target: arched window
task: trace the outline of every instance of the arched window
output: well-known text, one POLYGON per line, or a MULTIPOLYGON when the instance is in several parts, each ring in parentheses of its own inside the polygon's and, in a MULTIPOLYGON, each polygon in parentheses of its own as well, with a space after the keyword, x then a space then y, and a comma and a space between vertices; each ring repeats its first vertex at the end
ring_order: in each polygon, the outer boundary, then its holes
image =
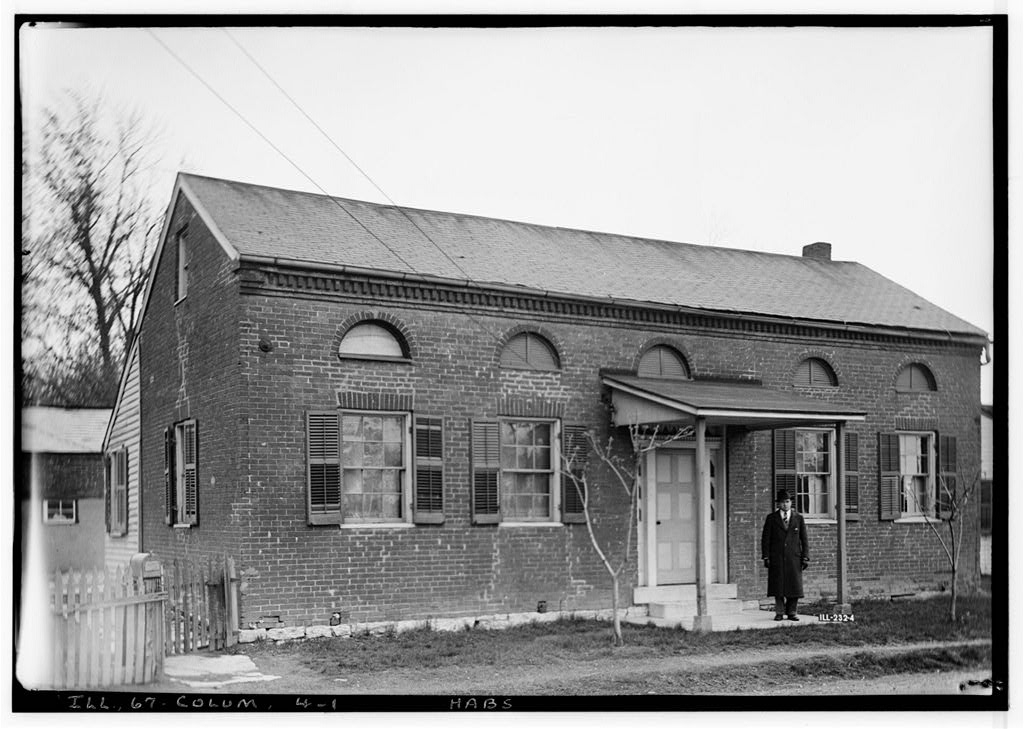
POLYGON ((923 365, 918 363, 913 363, 904 367, 897 376, 896 385, 896 390, 909 391, 934 391, 937 389, 935 379, 929 369, 923 365))
POLYGON ((364 322, 351 327, 345 334, 339 346, 338 353, 340 357, 344 358, 348 357, 382 359, 407 359, 409 355, 407 347, 398 334, 388 327, 376 322, 364 322))
POLYGON ((801 362, 794 375, 792 385, 800 387, 836 387, 838 383, 837 377, 829 364, 821 358, 807 358, 801 362))
POLYGON ((658 345, 651 348, 642 355, 638 367, 638 375, 647 377, 690 378, 690 372, 685 360, 681 354, 671 347, 664 345, 658 345))
POLYGON ((557 352, 549 342, 538 334, 531 332, 523 332, 512 337, 505 345, 501 353, 500 362, 501 367, 552 371, 560 369, 557 352))

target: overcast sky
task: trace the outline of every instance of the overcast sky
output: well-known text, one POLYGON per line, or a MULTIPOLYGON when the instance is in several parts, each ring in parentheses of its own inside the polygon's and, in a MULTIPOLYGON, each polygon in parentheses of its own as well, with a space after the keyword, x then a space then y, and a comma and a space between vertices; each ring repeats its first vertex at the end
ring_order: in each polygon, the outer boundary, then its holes
MULTIPOLYGON (((38 27, 22 30, 22 103, 30 141, 42 106, 59 103, 63 89, 92 90, 115 104, 134 105, 164 126, 162 178, 153 194, 166 205, 177 170, 380 202, 387 201, 291 103, 235 43, 240 44, 329 136, 398 204, 569 227, 796 255, 807 242, 830 241, 835 260, 857 260, 993 335, 992 280, 991 32, 982 28, 846 29, 813 28, 301 29, 94 29, 38 27), (160 40, 292 160, 287 161, 176 60, 160 40)), ((983 368, 983 401, 990 402, 991 366, 983 368)))

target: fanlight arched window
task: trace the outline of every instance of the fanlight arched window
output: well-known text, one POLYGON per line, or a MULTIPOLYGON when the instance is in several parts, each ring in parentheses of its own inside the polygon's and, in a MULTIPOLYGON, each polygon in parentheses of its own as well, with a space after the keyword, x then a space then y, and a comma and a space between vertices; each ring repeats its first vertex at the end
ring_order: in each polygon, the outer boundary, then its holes
POLYGON ((792 385, 800 387, 836 387, 838 383, 837 377, 829 364, 821 358, 807 358, 801 362, 794 375, 792 385))
POLYGON ((363 322, 351 327, 345 334, 339 346, 338 353, 340 357, 372 358, 389 359, 408 359, 408 349, 398 334, 391 329, 377 322, 363 322))
POLYGON ((937 389, 935 379, 929 369, 923 365, 918 363, 912 363, 903 368, 897 376, 896 385, 896 390, 913 391, 934 391, 937 389))
POLYGON ((553 371, 560 369, 558 357, 556 350, 546 339, 533 332, 523 332, 512 337, 505 345, 501 352, 500 367, 553 371))
POLYGON ((651 348, 642 355, 638 367, 638 375, 647 377, 690 378, 690 372, 686 362, 682 355, 671 347, 664 345, 658 345, 651 348))

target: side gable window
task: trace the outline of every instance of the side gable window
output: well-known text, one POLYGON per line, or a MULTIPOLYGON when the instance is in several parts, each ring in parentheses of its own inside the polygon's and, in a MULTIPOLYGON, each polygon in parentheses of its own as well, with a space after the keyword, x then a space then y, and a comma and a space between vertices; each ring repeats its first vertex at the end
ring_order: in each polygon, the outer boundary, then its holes
POLYGON ((177 283, 176 287, 177 295, 177 300, 185 299, 188 291, 189 275, 190 251, 188 244, 188 232, 187 227, 180 230, 176 235, 177 253, 177 283))
POLYGON ((404 360, 409 358, 408 348, 399 335, 392 329, 377 322, 364 322, 351 327, 345 334, 339 346, 338 355, 342 358, 388 359, 404 360))
POLYGON ((190 419, 165 430, 164 470, 165 488, 165 522, 170 525, 198 526, 199 520, 198 467, 198 426, 196 420, 190 419))
POLYGON ((683 356, 673 348, 665 345, 657 345, 646 351, 641 358, 638 367, 638 375, 647 377, 690 378, 690 371, 683 356))
POLYGON ((794 375, 792 385, 799 387, 834 387, 838 386, 838 380, 830 365, 825 361, 819 358, 807 358, 801 362, 794 375))
POLYGON ((933 391, 937 390, 936 382, 934 377, 928 368, 921 364, 917 363, 912 363, 903 368, 897 376, 896 387, 897 391, 933 391))
POLYGON ((107 532, 112 536, 122 536, 127 533, 128 521, 128 449, 124 447, 107 455, 105 459, 107 481, 106 494, 107 532))
POLYGON ((44 499, 42 506, 42 515, 43 523, 50 525, 60 525, 65 526, 77 523, 77 500, 73 499, 44 499))
POLYGON ((553 345, 540 335, 533 332, 524 332, 511 337, 502 350, 500 358, 500 366, 504 368, 525 369, 548 371, 556 371, 560 369, 560 364, 557 353, 553 345))

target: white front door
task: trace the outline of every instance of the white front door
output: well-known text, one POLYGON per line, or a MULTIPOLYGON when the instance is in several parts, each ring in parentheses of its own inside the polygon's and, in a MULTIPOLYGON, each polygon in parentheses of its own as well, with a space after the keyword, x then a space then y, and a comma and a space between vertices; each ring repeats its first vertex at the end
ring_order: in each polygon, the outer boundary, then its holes
POLYGON ((694 451, 662 449, 656 452, 656 515, 655 528, 657 571, 657 585, 671 584, 690 583, 696 581, 696 496, 694 480, 694 451))
MULTIPOLYGON (((655 519, 647 525, 647 535, 652 547, 646 550, 650 566, 647 584, 666 585, 692 583, 696 582, 696 517, 696 448, 685 447, 660 449, 653 454, 653 466, 652 501, 648 503, 648 511, 653 513, 655 519)), ((707 449, 708 460, 710 527, 707 540, 710 567, 709 582, 718 582, 720 563, 724 563, 724 555, 720 554, 721 532, 724 528, 725 512, 724 483, 720 483, 719 450, 716 446, 707 449)))

